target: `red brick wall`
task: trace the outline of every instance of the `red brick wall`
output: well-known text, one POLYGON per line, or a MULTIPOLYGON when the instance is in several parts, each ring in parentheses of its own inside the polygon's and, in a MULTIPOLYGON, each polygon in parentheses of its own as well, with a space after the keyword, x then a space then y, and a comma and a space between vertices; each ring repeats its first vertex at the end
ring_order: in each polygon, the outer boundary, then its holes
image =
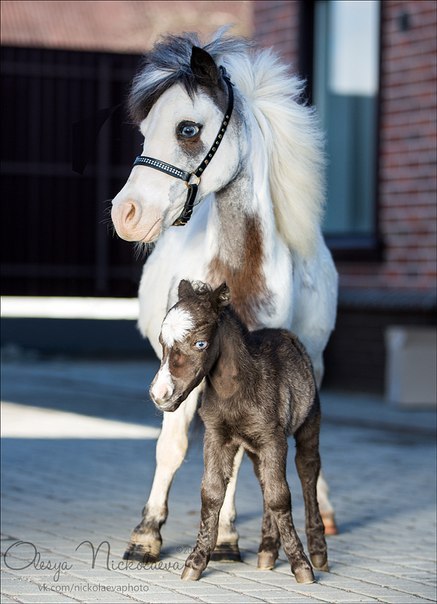
POLYGON ((142 53, 153 45, 159 36, 166 33, 180 33, 186 31, 195 31, 200 33, 202 38, 206 38, 219 27, 228 24, 234 24, 233 34, 251 37, 252 33, 252 2, 248 0, 237 1, 225 0, 218 2, 207 0, 186 0, 182 2, 151 0, 144 1, 128 0, 102 0, 91 2, 75 2, 36 0, 29 2, 21 2, 14 0, 1 0, 1 38, 2 45, 44 48, 58 48, 82 50, 92 50, 127 53, 142 53))
POLYGON ((256 39, 259 44, 265 47, 271 47, 280 54, 285 61, 294 65, 297 70, 298 50, 299 1, 291 1, 257 0, 253 2, 253 25, 256 39))
POLYGON ((385 249, 384 260, 379 266, 342 264, 340 268, 343 284, 348 286, 429 290, 436 287, 436 51, 436 4, 431 1, 385 1, 383 5, 382 29, 381 123, 379 167, 380 171, 379 192, 379 227, 385 249), (408 15, 409 28, 403 32, 401 25, 402 14, 408 15))
MULTIPOLYGON (((367 288, 433 291, 437 286, 436 266, 436 3, 430 0, 387 0, 382 3, 381 116, 379 169, 380 173, 378 200, 378 225, 384 248, 383 260, 379 263, 345 262, 338 265, 342 285, 349 288, 367 288), (401 17, 403 13, 408 15, 409 28, 402 32, 401 17)), ((254 21, 255 37, 263 46, 274 46, 286 60, 296 63, 298 55, 299 2, 282 2, 256 1, 254 5, 254 21)))

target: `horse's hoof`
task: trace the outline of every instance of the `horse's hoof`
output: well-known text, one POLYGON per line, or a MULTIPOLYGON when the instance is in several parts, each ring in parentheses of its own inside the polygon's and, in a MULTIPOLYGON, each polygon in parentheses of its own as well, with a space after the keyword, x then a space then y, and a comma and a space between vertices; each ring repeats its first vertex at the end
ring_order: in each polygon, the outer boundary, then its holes
POLYGON ((123 557, 124 560, 133 560, 138 561, 144 564, 148 564, 155 563, 159 560, 161 547, 161 540, 156 538, 148 533, 134 530, 131 537, 123 557))
POLYGON ((190 567, 185 566, 181 576, 181 579, 185 581, 198 581, 202 573, 202 571, 198 569, 194 569, 190 567))
POLYGON ((258 570, 271 570, 274 568, 277 557, 273 552, 262 551, 258 553, 257 566, 258 570))
POLYGON ((325 572, 329 572, 329 568, 327 556, 324 554, 313 554, 315 555, 311 555, 311 562, 314 568, 321 571, 325 572))
POLYGON ((333 513, 325 513, 327 514, 322 514, 322 520, 324 525, 324 529, 325 535, 330 536, 338 534, 338 528, 336 524, 335 517, 333 513))
POLYGON ((294 575, 297 582, 298 583, 306 584, 310 584, 315 582, 315 578, 312 569, 308 568, 299 568, 294 571, 294 575))
POLYGON ((155 563, 159 561, 159 552, 156 556, 149 551, 146 551, 143 547, 136 545, 138 546, 129 546, 126 550, 123 555, 123 560, 133 560, 138 561, 144 564, 150 564, 155 563))
POLYGON ((237 543, 226 542, 216 546, 210 557, 211 561, 234 562, 242 562, 241 557, 239 549, 237 543))

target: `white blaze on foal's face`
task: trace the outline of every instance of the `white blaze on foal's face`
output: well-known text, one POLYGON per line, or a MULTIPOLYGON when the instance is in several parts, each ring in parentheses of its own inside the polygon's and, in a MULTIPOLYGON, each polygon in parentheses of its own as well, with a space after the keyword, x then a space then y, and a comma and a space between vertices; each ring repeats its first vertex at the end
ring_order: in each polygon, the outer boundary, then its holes
MULTIPOLYGON (((172 308, 169 312, 164 321, 161 330, 162 341, 165 347, 171 349, 176 342, 181 342, 194 326, 193 318, 189 312, 181 308, 172 308)), ((175 388, 173 377, 172 377, 169 364, 170 360, 170 353, 163 357, 165 361, 161 366, 151 386, 151 395, 156 402, 167 400, 173 395, 175 388)))
POLYGON ((169 368, 169 356, 167 356, 166 362, 162 365, 151 386, 150 392, 155 402, 165 401, 166 399, 170 398, 174 391, 174 385, 171 374, 169 368))
POLYGON ((187 334, 194 326, 194 322, 190 313, 186 310, 177 307, 170 310, 162 325, 161 332, 163 343, 170 348, 174 345, 175 342, 180 342, 185 338, 187 334))

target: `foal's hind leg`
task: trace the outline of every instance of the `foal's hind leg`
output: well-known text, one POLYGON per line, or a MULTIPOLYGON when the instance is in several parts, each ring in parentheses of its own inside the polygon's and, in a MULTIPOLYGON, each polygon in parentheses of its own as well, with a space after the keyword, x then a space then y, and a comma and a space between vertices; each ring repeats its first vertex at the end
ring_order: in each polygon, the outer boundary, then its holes
POLYGON ((317 480, 320 470, 319 440, 320 422, 320 413, 318 410, 314 415, 310 416, 295 434, 296 446, 296 454, 295 461, 302 487, 305 507, 306 529, 308 548, 313 566, 318 569, 328 571, 328 565, 327 548, 324 533, 324 525, 320 514, 316 491, 317 480))
MULTIPOLYGON (((278 556, 280 544, 280 537, 276 522, 273 515, 270 510, 266 505, 264 500, 262 527, 261 536, 261 542, 258 551, 258 560, 257 565, 260 570, 269 570, 273 569, 278 556)), ((248 455, 253 462, 255 473, 260 483, 263 493, 264 493, 265 486, 260 472, 259 463, 259 459, 257 455, 248 452, 248 455)))
POLYGON ((240 446, 234 458, 232 475, 226 489, 226 493, 222 508, 220 512, 217 542, 216 546, 211 556, 211 560, 218 561, 236 562, 241 561, 240 551, 238 545, 238 533, 235 527, 234 523, 236 515, 235 502, 235 495, 238 473, 244 453, 244 448, 240 446))
POLYGON ((166 521, 168 512, 167 503, 168 495, 174 475, 180 466, 185 456, 188 446, 188 432, 190 424, 196 410, 199 393, 200 389, 196 388, 177 411, 164 413, 162 428, 156 447, 156 470, 149 498, 143 510, 143 516, 141 521, 132 532, 128 546, 124 554, 124 559, 132 559, 144 562, 153 562, 159 559, 162 541, 160 530, 162 524, 166 521))

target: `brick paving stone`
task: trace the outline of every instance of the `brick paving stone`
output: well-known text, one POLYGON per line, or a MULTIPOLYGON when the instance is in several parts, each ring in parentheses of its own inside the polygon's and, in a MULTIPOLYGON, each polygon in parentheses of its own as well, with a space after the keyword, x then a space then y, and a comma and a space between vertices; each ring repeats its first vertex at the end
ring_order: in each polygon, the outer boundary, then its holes
MULTIPOLYGON (((318 590, 312 589, 311 593, 311 597, 318 602, 333 602, 338 603, 353 604, 361 602, 371 603, 381 601, 368 595, 355 593, 356 592, 330 588, 322 585, 322 589, 318 590)), ((301 597, 307 595, 301 593, 301 597)))
MULTIPOLYGON (((153 475, 156 442, 152 439, 115 438, 39 438, 37 426, 26 426, 26 438, 5 437, 2 442, 2 552, 20 540, 35 543, 42 561, 63 562, 73 567, 62 571, 59 582, 54 581, 54 570, 40 569, 22 549, 2 559, 4 602, 121 602, 145 602, 163 604, 191 602, 234 602, 307 603, 326 602, 412 604, 436 602, 435 569, 435 415, 430 412, 403 411, 362 395, 335 395, 322 395, 324 418, 321 441, 323 468, 330 485, 341 533, 328 539, 331 573, 316 572, 318 583, 306 586, 297 584, 282 551, 274 571, 263 572, 256 569, 262 505, 260 490, 248 459, 242 463, 237 493, 238 526, 243 563, 231 564, 211 563, 198 583, 186 583, 179 580, 184 560, 193 547, 199 523, 200 483, 202 474, 201 429, 191 442, 186 461, 176 475, 169 502, 170 517, 163 529, 162 569, 126 568, 121 558, 130 532, 137 522, 153 475), (93 568, 90 548, 77 546, 87 539, 96 547, 104 541, 110 542, 109 571, 106 567, 106 553, 101 551, 93 568), (70 588, 70 593, 41 592, 42 586, 70 588), (85 592, 86 587, 102 585, 112 592, 85 592), (21 559, 30 563, 21 570, 7 568, 21 559)), ((119 421, 122 431, 125 412, 130 424, 158 427, 160 419, 152 405, 145 403, 144 375, 152 375, 151 367, 110 362, 88 364, 84 361, 3 363, 4 387, 1 395, 15 404, 16 421, 26 423, 25 405, 46 408, 48 415, 74 411, 74 400, 83 420, 88 415, 119 421), (117 376, 117 401, 114 395, 114 376, 117 376), (81 387, 81 375, 86 375, 86 388, 81 387), (64 379, 68 392, 59 387, 64 379), (110 401, 108 413, 105 409, 105 400, 110 401)), ((296 527, 305 545, 303 500, 293 464, 293 448, 291 444, 288 471, 296 527)))
POLYGON ((19 602, 23 604, 50 604, 52 603, 57 604, 72 603, 79 601, 72 598, 65 596, 61 594, 50 594, 48 593, 43 595, 39 594, 20 594, 13 598, 15 602, 19 602))
POLYGON ((230 604, 228 603, 237 604, 237 603, 244 604, 249 604, 253 603, 255 604, 264 601, 257 598, 250 597, 250 596, 233 593, 234 594, 218 595, 214 595, 205 597, 203 596, 198 596, 200 601, 204 602, 208 604, 230 604))
POLYGON ((273 597, 269 600, 269 604, 315 604, 320 603, 320 600, 310 597, 299 595, 297 597, 293 597, 290 593, 288 596, 277 598, 279 597, 273 597))

